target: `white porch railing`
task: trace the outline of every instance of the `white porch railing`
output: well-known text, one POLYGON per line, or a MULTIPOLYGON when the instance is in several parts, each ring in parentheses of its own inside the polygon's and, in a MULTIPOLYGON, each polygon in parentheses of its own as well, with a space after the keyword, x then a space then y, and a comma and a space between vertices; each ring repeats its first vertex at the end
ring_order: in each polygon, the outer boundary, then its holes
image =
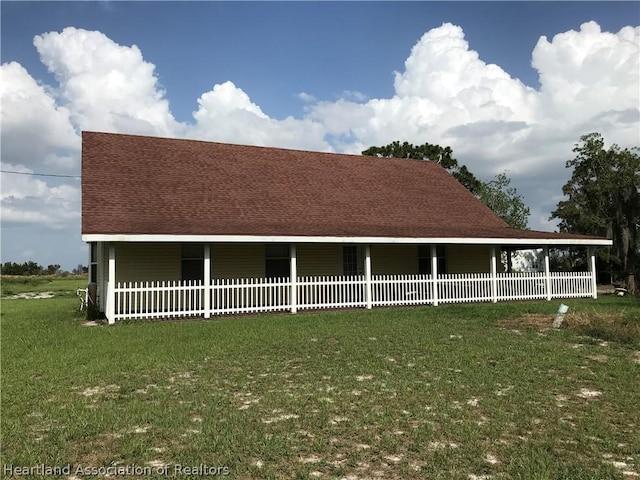
POLYGON ((361 274, 360 276, 329 276, 307 277, 298 277, 297 282, 297 309, 340 308, 361 307, 366 306, 365 289, 365 278, 361 274))
POLYGON ((372 306, 408 305, 425 304, 433 303, 433 281, 431 275, 376 275, 372 277, 372 306))
POLYGON ((371 298, 367 299, 367 282, 365 276, 341 276, 299 277, 292 283, 288 278, 212 279, 208 287, 201 282, 132 282, 118 283, 111 291, 106 313, 109 320, 201 316, 309 309, 340 308, 378 306, 473 302, 553 298, 594 297, 594 284, 591 272, 563 273, 555 272, 547 276, 543 273, 499 273, 493 278, 490 273, 438 275, 435 280, 431 275, 375 275, 371 277, 371 298), (291 295, 294 284, 296 296, 291 295))
POLYGON ((290 291, 291 283, 288 278, 252 278, 248 279, 213 279, 211 286, 211 315, 264 312, 289 310, 290 306, 290 291))
POLYGON ((114 320, 128 318, 132 319, 151 318, 162 318, 200 316, 204 314, 204 287, 201 282, 191 281, 169 281, 165 282, 128 282, 118 283, 114 288, 115 299, 113 306, 114 310, 113 315, 114 320))
POLYGON ((476 273, 474 274, 451 274, 439 275, 437 280, 438 290, 438 300, 443 303, 492 301, 493 297, 491 277, 490 273, 476 273))
POLYGON ((544 272, 529 272, 527 273, 501 273, 497 274, 498 299, 513 300, 539 299, 543 299, 547 297, 546 288, 546 278, 544 272))
POLYGON ((589 297, 593 295, 594 281, 590 272, 553 272, 550 274, 551 288, 551 298, 589 297))
MULTIPOLYGON (((204 297, 206 288, 201 281, 193 281, 183 282, 176 281, 172 282, 130 282, 118 283, 115 289, 114 311, 113 316, 114 320, 124 319, 159 318, 202 316, 206 314, 204 297)), ((210 302, 209 313, 212 315, 238 313, 251 313, 284 310, 289 310, 290 281, 286 278, 276 279, 213 279, 209 288, 210 302)))

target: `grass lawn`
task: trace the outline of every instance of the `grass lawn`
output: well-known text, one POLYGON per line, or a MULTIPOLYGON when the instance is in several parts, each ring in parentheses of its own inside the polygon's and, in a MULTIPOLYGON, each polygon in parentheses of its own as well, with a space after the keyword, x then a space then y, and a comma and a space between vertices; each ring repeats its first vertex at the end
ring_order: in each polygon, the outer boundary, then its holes
POLYGON ((253 316, 166 322, 126 322, 111 326, 83 326, 74 287, 60 289, 54 299, 3 299, 0 323, 2 337, 1 418, 3 478, 43 478, 36 470, 32 476, 6 472, 6 466, 70 467, 69 478, 102 478, 97 467, 120 467, 126 474, 116 478, 142 478, 144 472, 163 479, 163 471, 176 478, 227 477, 245 479, 281 478, 418 479, 633 479, 640 471, 640 300, 608 297, 597 300, 565 300, 574 316, 571 328, 555 331, 540 329, 541 318, 550 320, 560 301, 464 305, 253 316))

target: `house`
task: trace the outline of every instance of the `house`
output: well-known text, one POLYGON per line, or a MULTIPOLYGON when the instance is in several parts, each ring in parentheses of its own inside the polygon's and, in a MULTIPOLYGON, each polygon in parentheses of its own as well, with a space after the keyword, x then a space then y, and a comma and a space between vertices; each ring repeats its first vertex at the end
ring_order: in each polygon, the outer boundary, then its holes
POLYGON ((82 133, 82 240, 90 244, 90 282, 97 283, 97 305, 111 323, 124 318, 182 317, 265 311, 292 311, 315 308, 380 306, 563 297, 596 297, 594 246, 611 245, 610 239, 511 228, 436 163, 416 160, 384 158, 205 142, 201 141, 90 132, 82 133), (544 248, 544 272, 516 274, 503 272, 497 259, 503 250, 544 248), (548 248, 568 246, 587 247, 589 271, 571 273, 549 272, 548 248))

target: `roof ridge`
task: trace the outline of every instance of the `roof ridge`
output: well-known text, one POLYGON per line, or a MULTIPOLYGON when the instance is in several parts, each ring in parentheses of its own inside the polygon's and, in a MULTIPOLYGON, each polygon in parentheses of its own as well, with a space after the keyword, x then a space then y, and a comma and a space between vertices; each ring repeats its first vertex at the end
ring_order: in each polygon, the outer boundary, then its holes
POLYGON ((376 159, 381 160, 400 160, 414 162, 429 162, 430 164, 437 165, 441 168, 446 171, 439 162, 429 160, 410 158, 376 156, 360 154, 339 152, 310 150, 285 147, 222 142, 217 141, 193 138, 177 137, 169 137, 157 135, 150 135, 123 133, 96 131, 90 130, 82 130, 82 134, 111 136, 137 138, 143 139, 188 142, 201 143, 214 145, 258 149, 277 150, 286 152, 314 154, 315 155, 333 155, 347 157, 376 159))

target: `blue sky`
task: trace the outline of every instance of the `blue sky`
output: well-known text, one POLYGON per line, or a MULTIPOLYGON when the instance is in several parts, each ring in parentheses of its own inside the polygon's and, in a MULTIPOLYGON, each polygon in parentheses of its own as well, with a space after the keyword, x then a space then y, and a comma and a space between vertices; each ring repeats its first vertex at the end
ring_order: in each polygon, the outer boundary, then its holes
POLYGON ((537 72, 531 67, 531 52, 539 37, 578 28, 582 23, 596 19, 603 30, 617 31, 631 20, 640 21, 640 4, 636 2, 109 2, 10 2, 2 3, 2 62, 17 60, 37 78, 51 80, 31 43, 35 35, 69 26, 100 31, 119 44, 139 46, 146 60, 154 64, 161 84, 168 91, 172 111, 178 120, 189 121, 195 106, 195 99, 214 84, 230 80, 245 91, 268 115, 278 118, 302 114, 302 103, 293 95, 304 90, 322 100, 335 100, 345 91, 358 91, 371 98, 386 97, 393 94, 392 72, 402 70, 404 60, 417 40, 428 30, 439 26, 445 21, 461 26, 470 45, 486 63, 494 63, 533 88, 538 86, 537 72))
MULTIPOLYGON (((72 174, 80 172, 78 134, 84 128, 291 147, 354 152, 373 143, 382 144, 394 139, 453 145, 455 155, 482 179, 507 169, 532 209, 531 227, 553 229, 546 219, 561 194, 560 189, 568 174, 563 167, 580 135, 596 129, 621 145, 638 143, 638 80, 630 64, 637 49, 637 32, 617 35, 623 27, 640 25, 640 4, 636 2, 2 2, 2 66, 13 73, 3 87, 3 100, 16 92, 26 92, 29 100, 3 109, 3 165, 19 166, 27 171, 72 174), (81 93, 80 82, 103 78, 97 72, 117 69, 126 64, 120 73, 131 82, 102 96, 100 92, 81 93), (53 123, 39 130, 24 116, 30 101, 52 102, 40 116, 53 123), (30 159, 17 141, 29 128, 40 156, 49 160, 30 159), (116 100, 126 103, 129 94, 133 104, 144 97, 150 113, 131 115, 125 106, 114 106, 116 100), (489 105, 506 99, 501 111, 489 112, 472 93, 491 89, 489 105), (498 116, 505 135, 477 137, 498 116), (450 111, 458 105, 463 114, 446 116, 447 129, 438 130, 443 120, 430 112, 450 111), (443 73, 426 82, 435 65, 429 62, 452 62, 443 73), (117 60, 135 44, 142 57, 125 62, 117 60), (59 34, 69 27, 65 36, 43 37, 37 50, 33 38, 53 31, 59 34), (397 127, 373 131, 371 127, 391 118, 397 127), (495 63, 510 80, 500 81, 490 65, 495 63), (559 127, 552 122, 567 109, 573 110, 559 127), (459 51, 467 68, 457 71, 455 52, 459 51), (466 81, 451 90, 447 75, 466 81), (610 96, 589 107, 598 90, 610 96), (88 58, 81 72, 68 66, 88 58), (579 109, 568 103, 577 87, 581 93, 573 98, 579 109), (574 59, 588 59, 561 72, 574 59), (599 26, 580 30, 587 21, 599 26), (627 68, 621 75, 610 75, 617 69, 627 68), (542 71, 549 81, 541 86, 542 71), (155 67, 150 75, 143 65, 155 67), (532 66, 534 49, 538 64, 532 66)), ((17 186, 3 174, 2 262, 34 259, 41 263, 61 263, 66 269, 87 261, 79 235, 79 212, 66 214, 54 222, 42 221, 59 214, 60 208, 79 209, 78 183, 73 180, 39 179, 45 183, 17 186), (59 205, 56 210, 39 209, 38 202, 59 205)))

